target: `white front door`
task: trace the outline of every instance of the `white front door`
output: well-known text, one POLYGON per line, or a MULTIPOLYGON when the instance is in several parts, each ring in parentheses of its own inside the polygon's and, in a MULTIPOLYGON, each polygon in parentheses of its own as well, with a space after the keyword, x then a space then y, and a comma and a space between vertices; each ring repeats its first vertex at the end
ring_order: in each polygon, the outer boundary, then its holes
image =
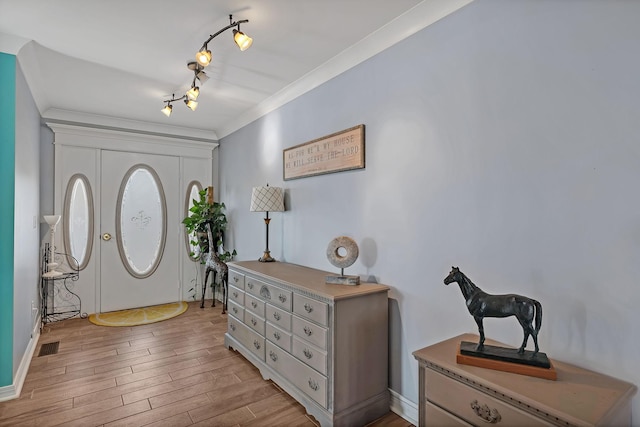
POLYGON ((178 157, 104 150, 101 157, 100 222, 100 304, 99 311, 104 312, 180 301, 179 240, 179 228, 181 219, 180 163, 178 157))

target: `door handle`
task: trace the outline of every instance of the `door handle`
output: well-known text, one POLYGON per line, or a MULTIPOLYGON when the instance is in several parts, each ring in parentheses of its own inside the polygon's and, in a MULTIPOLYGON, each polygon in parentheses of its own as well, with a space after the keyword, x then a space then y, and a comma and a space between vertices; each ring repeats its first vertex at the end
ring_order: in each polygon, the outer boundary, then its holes
POLYGON ((112 237, 110 233, 103 233, 102 235, 102 239, 105 241, 107 241, 111 240, 112 237))

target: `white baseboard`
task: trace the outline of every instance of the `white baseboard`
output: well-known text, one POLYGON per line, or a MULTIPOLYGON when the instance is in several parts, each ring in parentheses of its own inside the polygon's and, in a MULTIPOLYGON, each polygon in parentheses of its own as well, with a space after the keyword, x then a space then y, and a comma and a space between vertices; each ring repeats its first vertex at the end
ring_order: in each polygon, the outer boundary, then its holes
POLYGON ((30 340, 17 371, 12 385, 8 386, 0 387, 0 402, 14 399, 19 397, 30 366, 31 361, 40 336, 40 317, 38 317, 34 325, 30 340))
POLYGON ((390 410, 411 423, 416 426, 418 425, 418 413, 419 413, 417 404, 407 399, 398 393, 390 389, 389 389, 391 397, 390 406, 390 410))

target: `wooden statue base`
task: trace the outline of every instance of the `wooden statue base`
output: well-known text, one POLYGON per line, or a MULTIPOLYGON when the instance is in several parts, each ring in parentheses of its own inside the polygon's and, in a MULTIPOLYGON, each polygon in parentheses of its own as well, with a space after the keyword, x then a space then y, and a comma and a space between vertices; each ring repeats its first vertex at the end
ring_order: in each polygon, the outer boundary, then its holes
POLYGON ((326 284, 333 284, 354 285, 360 285, 360 276, 336 276, 326 275, 326 284))
POLYGON ((476 351, 477 343, 461 341, 456 358, 457 363, 518 374, 546 379, 555 381, 557 378, 557 373, 553 365, 544 353, 535 353, 526 350, 524 354, 518 354, 516 349, 492 346, 485 344, 482 351, 476 351))

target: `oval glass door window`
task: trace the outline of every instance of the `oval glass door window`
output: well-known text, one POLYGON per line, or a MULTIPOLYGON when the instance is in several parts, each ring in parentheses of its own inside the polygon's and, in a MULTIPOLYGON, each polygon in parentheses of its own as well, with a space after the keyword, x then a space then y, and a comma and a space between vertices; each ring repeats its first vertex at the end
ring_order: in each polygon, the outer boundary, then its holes
MULTIPOLYGON (((187 188, 185 204, 185 218, 191 215, 190 209, 193 207, 193 200, 199 200, 200 198, 199 192, 203 189, 201 185, 198 181, 192 181, 187 188)), ((198 237, 196 232, 189 234, 185 230, 186 242, 186 248, 190 258, 193 261, 197 261, 200 256, 200 247, 197 243, 195 245, 191 242, 197 242, 198 237)))
POLYGON ((63 238, 67 254, 67 261, 72 268, 80 270, 84 269, 89 262, 93 243, 93 221, 94 215, 92 191, 87 178, 81 174, 76 174, 71 177, 67 185, 64 202, 64 229, 63 238))
POLYGON ((129 170, 123 179, 119 192, 116 216, 116 228, 118 248, 124 266, 131 275, 138 278, 144 278, 153 274, 160 262, 164 249, 166 233, 166 204, 165 195, 160 181, 155 171, 147 165, 136 165, 129 170))

